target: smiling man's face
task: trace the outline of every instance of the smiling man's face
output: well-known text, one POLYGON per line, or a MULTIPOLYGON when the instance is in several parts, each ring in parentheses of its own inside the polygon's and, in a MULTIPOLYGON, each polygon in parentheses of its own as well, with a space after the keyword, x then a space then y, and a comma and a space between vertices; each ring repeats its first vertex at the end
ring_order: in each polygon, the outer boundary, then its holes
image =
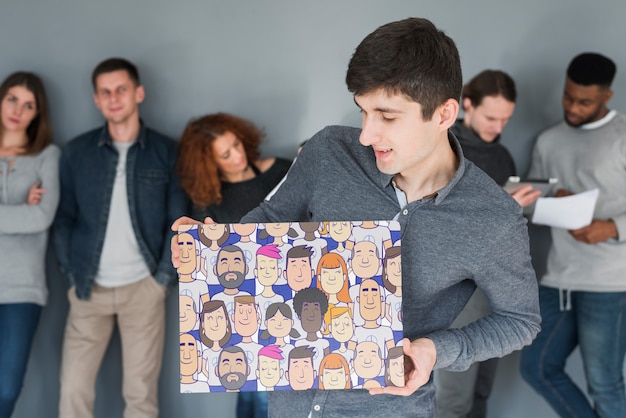
POLYGON ((359 304, 359 311, 364 320, 376 320, 381 316, 382 298, 379 284, 373 280, 369 279, 362 282, 359 289, 359 295, 357 301, 359 304))

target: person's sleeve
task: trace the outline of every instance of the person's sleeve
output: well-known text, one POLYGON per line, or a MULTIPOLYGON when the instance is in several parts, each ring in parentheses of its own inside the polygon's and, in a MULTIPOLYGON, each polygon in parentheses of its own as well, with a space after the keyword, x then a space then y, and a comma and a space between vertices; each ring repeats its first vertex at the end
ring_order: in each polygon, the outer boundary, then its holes
POLYGON ((618 236, 617 237, 617 241, 620 242, 626 242, 626 214, 622 214, 611 217, 611 218, 615 224, 617 231, 618 236))
POLYGON ((310 140, 311 144, 304 148, 292 164, 284 178, 259 206, 247 214, 241 219, 241 223, 284 222, 304 221, 312 219, 309 210, 309 200, 313 192, 316 181, 315 174, 322 166, 324 158, 315 151, 320 147, 316 145, 321 141, 316 141, 315 137, 310 140))
MULTIPOLYGON (((623 212, 615 214, 609 217, 614 223, 617 230, 617 237, 615 241, 620 244, 626 242, 626 207, 622 207, 623 212)), ((620 163, 620 167, 626 167, 626 141, 620 141, 620 147, 616 157, 620 163)), ((626 190, 619 190, 615 193, 621 193, 621 196, 617 198, 623 198, 624 194, 626 194, 626 190)), ((616 172, 614 175, 618 177, 623 176, 623 168, 620 172, 616 172)), ((617 134, 623 138, 626 133, 623 129, 617 134)))
POLYGON ((59 174, 60 198, 56 216, 53 226, 53 242, 60 269, 67 281, 69 286, 74 285, 75 281, 74 276, 71 270, 70 257, 71 239, 74 226, 78 212, 78 207, 76 199, 72 170, 69 153, 66 148, 61 154, 59 165, 59 174))
POLYGON ((59 180, 58 167, 60 154, 60 150, 55 146, 51 146, 42 152, 42 156, 37 172, 41 187, 45 188, 46 192, 42 195, 40 203, 35 205, 29 205, 25 202, 18 205, 0 205, 0 234, 30 234, 42 232, 48 229, 52 225, 59 200, 59 180))
POLYGON ((541 317, 539 311, 537 279, 530 258, 527 228, 525 220, 520 216, 497 229, 492 238, 478 240, 483 252, 474 269, 475 275, 473 279, 489 300, 492 312, 486 316, 461 328, 437 331, 426 336, 434 341, 437 348, 437 361, 435 367, 453 371, 466 370, 472 363, 506 355, 531 343, 540 330, 541 317))
POLYGON ((162 246, 161 257, 158 263, 155 275, 155 279, 160 283, 171 285, 176 282, 176 271, 171 262, 171 254, 170 241, 175 232, 171 231, 170 227, 176 219, 189 213, 190 207, 189 201, 181 185, 176 169, 176 163, 178 155, 174 142, 171 146, 168 171, 170 180, 168 188, 167 209, 167 224, 163 234, 166 238, 163 242, 162 246))

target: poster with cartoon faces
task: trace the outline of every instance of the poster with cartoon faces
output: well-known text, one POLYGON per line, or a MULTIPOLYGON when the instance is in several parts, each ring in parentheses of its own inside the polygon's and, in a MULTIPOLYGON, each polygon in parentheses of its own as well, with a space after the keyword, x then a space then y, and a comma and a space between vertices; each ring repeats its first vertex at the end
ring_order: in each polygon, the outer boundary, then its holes
POLYGON ((397 221, 333 221, 296 223, 195 225, 180 231, 177 237, 180 250, 179 287, 180 393, 294 390, 320 389, 325 390, 365 389, 388 386, 403 386, 402 323, 401 230, 397 221))

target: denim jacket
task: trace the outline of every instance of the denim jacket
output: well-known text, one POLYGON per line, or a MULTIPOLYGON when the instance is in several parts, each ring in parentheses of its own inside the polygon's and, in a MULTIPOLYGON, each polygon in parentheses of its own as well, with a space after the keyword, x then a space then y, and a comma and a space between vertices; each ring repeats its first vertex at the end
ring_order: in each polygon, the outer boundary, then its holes
MULTIPOLYGON (((75 284, 77 297, 88 300, 97 272, 104 242, 118 158, 106 125, 80 136, 65 146, 60 162, 61 198, 53 230, 55 247, 61 270, 71 286, 75 284)), ((175 170, 177 154, 176 142, 142 125, 136 141, 128 151, 127 164, 127 187, 129 211, 134 232, 142 255, 151 273, 159 284, 166 286, 174 281, 176 272, 171 263, 170 238, 172 234, 169 227, 175 219, 183 215, 188 208, 187 199, 180 185, 175 170)))

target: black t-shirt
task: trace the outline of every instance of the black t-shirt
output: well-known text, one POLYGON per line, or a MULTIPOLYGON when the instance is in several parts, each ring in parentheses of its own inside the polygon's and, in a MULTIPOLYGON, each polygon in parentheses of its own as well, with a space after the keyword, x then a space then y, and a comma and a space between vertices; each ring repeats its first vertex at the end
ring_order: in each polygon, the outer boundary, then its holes
POLYGON ((222 193, 223 199, 221 204, 217 204, 204 208, 196 206, 192 207, 192 217, 201 221, 207 216, 212 218, 215 222, 222 223, 237 223, 247 213, 259 205, 281 180, 285 175, 291 166, 291 162, 277 157, 272 166, 262 174, 254 164, 251 165, 256 174, 254 178, 241 182, 231 183, 223 181, 221 183, 222 193))

